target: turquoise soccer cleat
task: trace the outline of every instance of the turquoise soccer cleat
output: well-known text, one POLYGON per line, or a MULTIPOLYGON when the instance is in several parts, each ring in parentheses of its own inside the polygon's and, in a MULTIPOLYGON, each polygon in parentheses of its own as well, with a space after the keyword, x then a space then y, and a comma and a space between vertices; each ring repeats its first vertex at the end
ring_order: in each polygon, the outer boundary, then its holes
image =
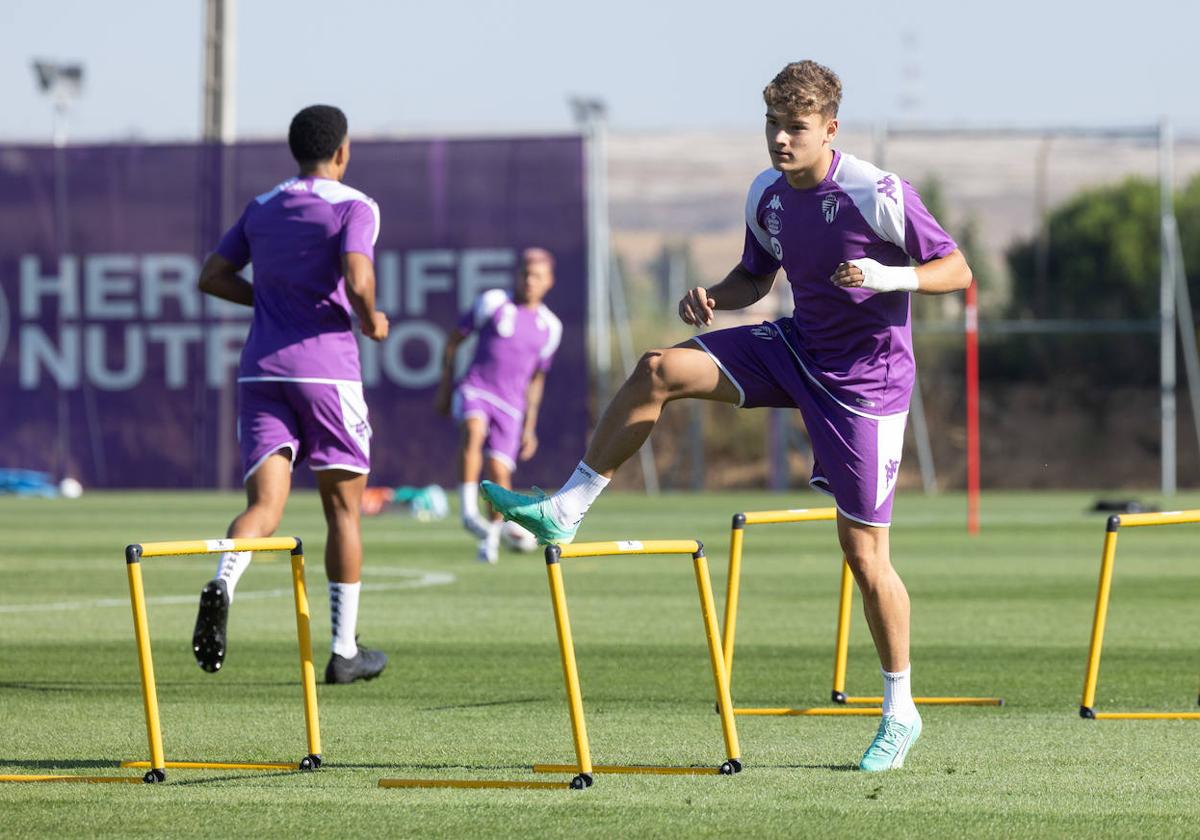
POLYGON ((875 737, 860 761, 859 770, 866 772, 878 772, 901 768, 909 751, 922 732, 922 721, 918 716, 912 725, 900 724, 893 715, 883 717, 875 737))
POLYGON ((554 519, 548 497, 543 492, 536 496, 528 496, 511 491, 485 479, 481 484, 481 489, 484 495, 496 510, 507 520, 517 523, 532 533, 540 545, 571 543, 578 529, 578 523, 569 527, 564 527, 554 519))

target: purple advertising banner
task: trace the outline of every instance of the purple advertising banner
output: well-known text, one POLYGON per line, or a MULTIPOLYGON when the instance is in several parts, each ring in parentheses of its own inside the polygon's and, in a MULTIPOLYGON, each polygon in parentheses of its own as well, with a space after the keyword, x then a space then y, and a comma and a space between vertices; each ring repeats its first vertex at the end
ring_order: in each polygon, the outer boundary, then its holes
MULTIPOLYGON (((196 288, 199 266, 248 201, 295 173, 283 142, 233 145, 134 145, 55 148, 0 147, 0 466, 77 476, 86 487, 173 488, 240 486, 232 383, 251 310, 204 297, 196 288)), ((545 301, 564 323, 562 342, 548 376, 539 424, 540 450, 517 470, 517 484, 554 483, 579 459, 588 426, 585 324, 586 241, 583 148, 579 137, 355 142, 346 182, 376 199, 383 220, 376 248, 377 305, 391 317, 391 333, 384 344, 361 341, 364 381, 372 426, 372 485, 456 484, 457 430, 432 408, 447 334, 480 291, 511 286, 521 249, 543 246, 557 257, 556 284, 545 301)))

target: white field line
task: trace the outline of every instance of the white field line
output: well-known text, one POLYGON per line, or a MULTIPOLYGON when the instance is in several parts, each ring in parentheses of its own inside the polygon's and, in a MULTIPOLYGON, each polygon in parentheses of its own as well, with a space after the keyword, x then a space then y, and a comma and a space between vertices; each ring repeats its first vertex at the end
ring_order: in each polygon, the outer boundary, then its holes
MULTIPOLYGON (((421 588, 453 584, 457 580, 453 573, 395 568, 371 569, 365 577, 388 576, 407 578, 396 582, 363 582, 362 591, 390 591, 421 588)), ((33 604, 0 604, 0 614, 70 611, 114 607, 129 607, 129 598, 108 598, 33 604)), ((267 590, 247 591, 237 591, 234 600, 239 602, 292 596, 292 587, 267 590)), ((146 603, 153 605, 195 605, 198 595, 146 597, 146 603)))

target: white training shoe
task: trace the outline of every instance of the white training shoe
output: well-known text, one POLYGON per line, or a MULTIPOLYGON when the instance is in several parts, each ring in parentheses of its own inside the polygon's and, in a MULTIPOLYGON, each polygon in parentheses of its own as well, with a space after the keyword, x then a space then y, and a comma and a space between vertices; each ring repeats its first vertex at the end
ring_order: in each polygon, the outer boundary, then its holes
POLYGON ((498 564, 498 545, 491 540, 485 538, 478 541, 477 553, 476 558, 478 562, 493 565, 498 564))
POLYGON ((521 525, 511 521, 505 522, 501 534, 501 542, 507 548, 514 551, 529 553, 537 551, 539 547, 535 536, 521 525))

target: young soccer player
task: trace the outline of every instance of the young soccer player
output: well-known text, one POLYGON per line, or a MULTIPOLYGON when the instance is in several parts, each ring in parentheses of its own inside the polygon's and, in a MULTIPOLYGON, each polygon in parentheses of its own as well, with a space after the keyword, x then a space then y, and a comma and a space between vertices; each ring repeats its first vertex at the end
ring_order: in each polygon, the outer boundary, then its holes
POLYGON ((477 498, 478 484, 485 465, 489 478, 498 485, 509 489, 516 463, 533 457, 537 449, 536 423, 542 398, 545 376, 561 340, 561 323, 542 301, 554 284, 554 258, 547 250, 532 247, 524 251, 512 295, 500 288, 482 293, 451 335, 444 354, 442 377, 435 401, 438 412, 452 415, 462 431, 459 457, 461 518, 465 529, 479 539, 477 560, 496 564, 501 533, 516 549, 535 550, 537 541, 515 522, 506 525, 497 513, 489 520, 480 516, 477 498), (455 357, 460 344, 472 333, 478 333, 478 342, 471 365, 456 388, 453 384, 455 357))
POLYGON ((754 180, 747 199, 745 247, 740 263, 715 287, 691 289, 678 305, 683 322, 700 327, 712 325, 715 311, 741 309, 768 293, 781 266, 786 272, 794 303, 794 315, 772 323, 712 331, 671 348, 648 351, 604 412, 583 460, 553 497, 530 498, 484 483, 485 494, 502 513, 529 528, 542 542, 570 542, 582 518, 617 469, 645 441, 666 402, 686 397, 713 400, 745 407, 794 407, 800 409, 815 452, 811 486, 835 497, 839 542, 862 593, 865 612, 881 663, 884 686, 883 718, 874 739, 860 761, 860 770, 875 771, 901 767, 922 726, 910 689, 908 593, 890 562, 888 529, 915 369, 911 337, 909 293, 942 294, 967 288, 972 274, 957 246, 926 210, 912 186, 890 173, 834 149, 842 84, 832 71, 810 60, 787 65, 764 90, 766 113, 765 135, 772 166, 754 180))
MULTIPOLYGON (((315 473, 327 527, 325 562, 332 621, 332 650, 325 674, 326 683, 348 683, 377 676, 385 667, 387 656, 356 643, 362 555, 359 528, 360 501, 368 475, 371 430, 363 397, 358 348, 352 328, 356 319, 365 337, 380 342, 388 335, 388 318, 374 307, 373 249, 381 227, 378 207, 370 197, 342 183, 351 156, 346 116, 336 107, 315 104, 298 112, 290 124, 288 142, 300 173, 252 200, 203 267, 198 285, 205 293, 254 308, 253 320, 238 372, 238 431, 248 504, 226 532, 230 538, 269 537, 278 527, 290 491, 292 466, 306 460, 315 473), (254 269, 253 285, 238 274, 251 261, 254 269)), ((249 551, 223 554, 215 576, 202 590, 193 639, 194 655, 204 671, 220 670, 226 654, 226 622, 237 584, 251 560, 249 551)))

